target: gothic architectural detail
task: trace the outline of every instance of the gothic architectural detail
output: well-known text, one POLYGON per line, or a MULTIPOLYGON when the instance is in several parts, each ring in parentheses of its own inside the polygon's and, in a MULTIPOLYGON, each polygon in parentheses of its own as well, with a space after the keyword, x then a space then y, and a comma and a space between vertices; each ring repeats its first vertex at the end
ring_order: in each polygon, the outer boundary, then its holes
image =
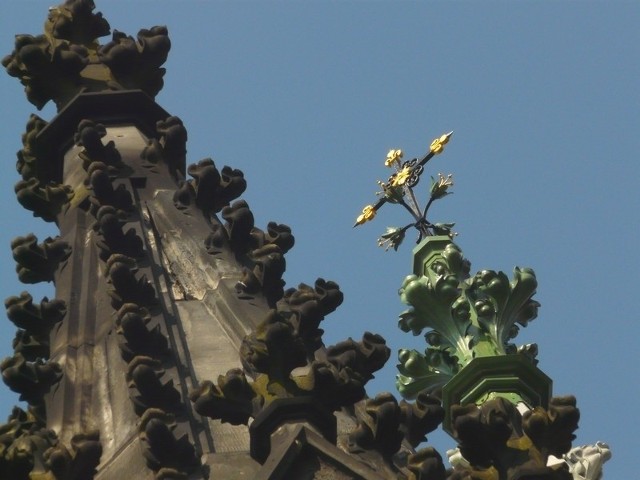
POLYGON ((150 139, 147 146, 143 150, 141 154, 143 159, 151 165, 155 165, 162 160, 168 166, 170 174, 176 178, 184 177, 186 161, 186 153, 187 131, 182 122, 177 116, 171 116, 163 120, 158 120, 156 124, 156 132, 158 139, 150 139))
POLYGON ((114 309, 119 309, 124 303, 131 303, 145 305, 151 305, 155 303, 156 298, 154 289, 145 274, 136 278, 137 267, 135 259, 121 254, 113 254, 107 259, 106 263, 105 272, 113 288, 108 291, 111 298, 111 303, 114 309))
POLYGON ((364 385, 373 377, 373 373, 384 365, 390 353, 382 337, 366 332, 361 343, 350 339, 327 348, 322 354, 322 358, 314 358, 313 351, 308 351, 303 338, 290 321, 276 310, 272 310, 267 317, 257 328, 256 332, 245 337, 240 352, 244 370, 234 369, 219 377, 217 385, 209 381, 203 382, 200 387, 192 392, 191 399, 200 414, 232 423, 246 423, 250 417, 254 418, 275 399, 301 397, 313 399, 330 412, 359 401, 365 396, 364 385), (253 382, 247 381, 247 376, 252 378, 253 382))
POLYGON ((381 199, 365 208, 355 224, 370 222, 384 204, 400 204, 412 214, 412 223, 383 233, 379 245, 397 250, 410 227, 417 229, 421 242, 414 251, 414 273, 402 284, 401 297, 411 308, 400 317, 400 327, 417 335, 428 329, 426 351, 400 350, 399 390, 412 403, 385 393, 367 399, 365 385, 390 357, 384 338, 371 332, 325 347, 320 323, 344 301, 337 283, 320 278, 312 285, 284 286, 285 255, 296 243, 290 227, 273 221, 260 230, 246 201, 240 198, 247 185, 243 172, 207 158, 187 167, 187 132, 181 120, 163 110, 152 98, 163 87, 164 64, 170 47, 166 26, 141 30, 135 38, 117 31, 102 47, 96 39, 109 34, 111 28, 90 0, 68 0, 50 10, 43 36, 17 35, 14 51, 2 61, 9 74, 21 80, 29 100, 40 109, 52 99, 59 113, 48 122, 34 115, 28 121, 16 167, 22 178, 15 187, 18 202, 37 216, 58 226, 61 235, 39 243, 34 235, 16 238, 11 245, 19 279, 26 283, 55 282, 56 299, 35 304, 28 292, 6 300, 7 315, 17 328, 13 355, 0 363, 3 381, 29 404, 27 412, 16 408, 0 430, 0 476, 20 480, 107 480, 127 476, 136 480, 237 478, 270 479, 448 480, 477 478, 497 480, 554 479, 596 480, 609 453, 605 445, 570 451, 578 416, 574 398, 551 398, 551 380, 536 367, 537 345, 512 345, 516 332, 537 316, 536 277, 531 269, 516 269, 512 281, 504 273, 485 270, 471 277, 469 263, 453 242, 453 223, 431 223, 426 217, 431 204, 449 194, 451 175, 433 178, 425 208, 419 208, 414 192, 428 161, 442 152, 452 133, 435 138, 425 156, 401 163, 402 151, 391 150, 385 163, 395 170, 382 186, 381 199), (440 425, 459 441, 460 452, 448 473, 438 452, 423 445, 427 434, 440 425), (565 456, 565 463, 549 467, 548 458, 565 456), (531 410, 521 416, 522 402, 531 410))
POLYGON ((563 457, 568 465, 574 480, 602 480, 603 476, 603 464, 611 458, 611 451, 608 445, 603 442, 598 442, 593 445, 585 445, 573 448, 563 457))
POLYGON ((246 188, 246 183, 243 173, 239 170, 226 166, 219 172, 212 159, 204 159, 197 163, 189 166, 187 170, 188 174, 192 176, 193 180, 186 183, 196 206, 202 210, 205 215, 211 215, 219 212, 233 200, 237 198, 243 193, 246 188))
POLYGON ((149 468, 157 473, 156 478, 168 478, 169 472, 173 475, 180 475, 186 478, 188 474, 198 468, 200 463, 196 457, 193 446, 186 436, 177 437, 174 432, 177 426, 174 417, 161 409, 150 408, 145 411, 140 420, 139 429, 142 440, 148 445, 144 455, 149 468))
POLYGON ((410 480, 443 480, 447 478, 445 466, 439 453, 431 447, 420 449, 420 450, 414 454, 409 455, 407 461, 407 469, 410 473, 407 478, 410 480))
POLYGON ((99 208, 96 214, 97 221, 95 227, 101 238, 97 241, 97 245, 100 250, 100 257, 104 262, 114 254, 122 254, 122 255, 136 258, 142 256, 144 252, 142 239, 138 235, 134 228, 130 228, 125 233, 122 228, 125 223, 119 218, 117 210, 111 206, 104 206, 99 208))
POLYGON ((40 304, 34 305, 32 296, 26 292, 22 292, 19 297, 14 296, 6 299, 5 304, 7 316, 18 329, 13 345, 15 352, 21 354, 24 359, 32 362, 39 358, 49 358, 49 334, 54 325, 62 321, 66 313, 66 306, 64 301, 55 299, 50 302, 45 296, 40 304))
POLYGON ((94 162, 100 162, 106 165, 110 172, 115 173, 117 167, 121 166, 121 156, 117 149, 113 140, 108 141, 105 145, 102 140, 107 134, 106 128, 103 124, 97 123, 91 120, 82 120, 78 126, 74 137, 74 141, 76 145, 83 148, 79 154, 84 170, 88 171, 90 166, 94 162))
POLYGON ((94 5, 92 0, 68 0, 63 4, 50 9, 43 36, 17 35, 14 51, 1 61, 10 75, 18 78, 25 86, 26 96, 39 110, 50 100, 54 100, 59 110, 77 94, 84 91, 140 89, 153 98, 163 86, 164 69, 160 67, 166 60, 170 46, 166 27, 159 26, 140 30, 136 40, 121 32, 115 31, 111 42, 100 47, 96 39, 110 33, 110 26, 100 13, 93 14, 94 5))
POLYGON ((575 406, 575 398, 571 397, 552 398, 548 410, 539 407, 527 412, 522 417, 514 405, 506 399, 498 398, 486 402, 479 407, 474 405, 454 406, 452 415, 454 434, 460 445, 460 452, 469 463, 469 467, 457 466, 450 479, 480 478, 511 479, 539 478, 552 480, 559 479, 570 480, 572 477, 566 465, 561 464, 555 468, 547 466, 550 455, 561 457, 570 450, 580 413, 575 406))
POLYGON ((140 355, 153 358, 164 358, 169 352, 167 338, 161 332, 160 325, 156 324, 154 327, 150 327, 151 321, 151 316, 148 310, 145 308, 133 303, 126 303, 118 310, 116 319, 117 331, 122 337, 120 348, 122 356, 125 361, 130 362, 135 356, 140 355))
POLYGON ((446 237, 433 237, 427 240, 432 244, 441 242, 431 250, 428 242, 419 257, 426 257, 424 267, 418 266, 417 273, 406 278, 400 289, 401 300, 413 308, 401 314, 399 324, 402 330, 418 335, 426 328, 432 328, 425 337, 429 345, 423 355, 415 351, 401 350, 398 383, 398 387, 403 395, 410 397, 425 389, 432 391, 447 382, 463 367, 476 357, 504 355, 518 353, 517 348, 508 341, 517 335, 518 325, 525 326, 537 316, 538 303, 531 298, 537 287, 535 275, 531 269, 516 268, 511 282, 503 272, 484 270, 470 277, 469 272, 470 264, 462 255, 461 250, 446 237))
POLYGON ((34 474, 45 474, 48 469, 45 454, 49 449, 57 445, 58 440, 54 432, 45 428, 43 422, 29 412, 27 412, 15 406, 6 423, 0 426, 0 471, 5 478, 19 480, 28 480, 35 478, 34 474))
MULTIPOLYGON (((184 405, 180 391, 176 389, 164 365, 175 367, 166 337, 161 333, 161 318, 152 330, 147 328, 153 317, 149 309, 157 313, 158 301, 155 289, 145 274, 137 278, 138 264, 137 258, 145 256, 143 241, 133 227, 124 234, 122 227, 126 222, 119 219, 130 217, 122 210, 118 211, 113 205, 98 206, 102 203, 95 195, 91 198, 97 222, 94 227, 98 234, 96 242, 100 257, 105 263, 105 276, 112 287, 108 292, 111 298, 111 305, 117 311, 116 330, 122 338, 119 344, 122 357, 127 363, 126 380, 135 413, 140 416, 139 436, 146 448, 144 455, 148 467, 155 472, 155 478, 185 478, 201 465, 195 456, 195 448, 187 435, 173 436, 178 424, 174 415, 184 415, 184 405)), ((130 211, 131 195, 123 189, 118 201, 115 196, 116 190, 103 184, 101 191, 106 193, 101 200, 114 200, 122 207, 130 211)), ((87 170, 90 178, 96 178, 96 172, 103 172, 102 182, 112 182, 99 162, 93 162, 87 170)))
POLYGON ((40 178, 38 167, 38 156, 40 155, 37 138, 40 132, 47 126, 47 122, 36 115, 32 114, 27 123, 25 132, 22 136, 23 148, 17 154, 17 161, 16 168, 24 180, 28 180, 33 177, 40 178))
POLYGON ((62 369, 58 363, 43 360, 39 358, 34 361, 27 361, 21 353, 16 353, 11 357, 5 358, 0 364, 0 372, 2 372, 2 378, 6 385, 13 391, 20 394, 20 400, 28 403, 32 405, 38 405, 43 403, 44 396, 54 384, 58 382, 62 375, 62 369))
POLYGON ((133 89, 140 89, 153 98, 163 88, 163 77, 166 70, 160 66, 166 61, 170 47, 170 43, 167 28, 163 26, 156 26, 149 29, 143 29, 138 32, 137 41, 122 32, 114 31, 112 41, 107 43, 98 50, 99 60, 110 69, 112 79, 108 84, 111 88, 128 90, 133 89))
POLYGON ((63 319, 66 313, 66 306, 64 301, 57 299, 49 301, 47 297, 43 298, 40 304, 34 304, 32 296, 28 292, 23 292, 18 296, 9 297, 5 301, 5 305, 8 317, 18 328, 23 329, 32 334, 36 334, 41 335, 49 332, 52 327, 63 319))
POLYGON ((423 354, 415 350, 400 349, 397 382, 398 391, 406 398, 413 398, 421 392, 433 393, 443 400, 445 409, 444 430, 451 432, 451 406, 463 402, 481 403, 496 396, 508 398, 515 404, 522 402, 530 407, 547 406, 551 393, 551 380, 536 367, 537 346, 533 344, 517 347, 510 342, 518 333, 519 326, 525 326, 536 317, 539 303, 532 299, 538 283, 532 269, 516 267, 511 282, 504 273, 484 270, 470 277, 470 263, 463 256, 459 247, 452 243, 449 237, 431 236, 422 241, 414 251, 414 273, 405 279, 399 291, 401 300, 412 307, 400 315, 399 327, 418 336, 425 328, 430 328, 425 337, 428 345, 423 354))
POLYGON ((53 222, 62 209, 67 207, 69 202, 73 196, 73 190, 69 185, 47 184, 43 185, 37 178, 33 177, 27 180, 21 180, 16 183, 15 190, 18 202, 26 209, 32 211, 35 217, 39 217, 48 222, 53 222))
POLYGON ((133 210, 133 204, 131 194, 122 183, 115 188, 110 178, 107 165, 101 162, 92 162, 88 169, 88 188, 92 194, 89 198, 90 204, 90 213, 96 218, 99 209, 104 206, 108 206, 114 208, 118 218, 126 218, 129 212, 133 210))
POLYGON ((99 438, 99 431, 93 431, 74 435, 71 440, 71 447, 68 448, 59 443, 45 451, 44 457, 46 464, 50 471, 50 476, 51 480, 82 480, 94 477, 102 452, 102 447, 99 438))
POLYGON ((53 281, 55 272, 59 269, 71 253, 71 249, 68 243, 63 240, 59 237, 53 238, 48 237, 39 245, 36 236, 29 233, 26 237, 17 237, 11 242, 11 246, 13 253, 13 257, 17 264, 16 271, 21 282, 29 284, 53 281))

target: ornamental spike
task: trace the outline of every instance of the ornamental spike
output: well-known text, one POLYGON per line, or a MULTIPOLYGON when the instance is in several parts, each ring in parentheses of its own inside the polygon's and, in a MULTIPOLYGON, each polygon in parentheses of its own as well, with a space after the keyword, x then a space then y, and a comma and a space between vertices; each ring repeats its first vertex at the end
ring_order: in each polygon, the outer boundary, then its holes
POLYGON ((436 155, 441 153, 444 149, 444 145, 448 143, 449 140, 453 133, 453 131, 449 131, 451 132, 441 135, 440 137, 433 140, 430 146, 430 153, 436 155))
POLYGON ((366 222, 371 220, 375 217, 376 213, 376 207, 371 205, 366 205, 363 210, 361 214, 357 217, 355 224, 353 226, 354 228, 366 222))

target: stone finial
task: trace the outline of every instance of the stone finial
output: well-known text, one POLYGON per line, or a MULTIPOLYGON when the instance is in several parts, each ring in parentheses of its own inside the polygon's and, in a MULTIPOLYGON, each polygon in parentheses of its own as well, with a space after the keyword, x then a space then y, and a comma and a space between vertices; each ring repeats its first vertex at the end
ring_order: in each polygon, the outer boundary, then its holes
POLYGON ((96 39, 110 34, 110 26, 100 13, 94 13, 95 6, 93 0, 67 0, 63 3, 50 9, 43 34, 35 36, 25 34, 16 36, 14 51, 2 59, 2 64, 10 75, 18 78, 24 86, 28 100, 40 109, 50 100, 54 101, 59 111, 77 94, 88 91, 140 89, 152 98, 162 89, 165 69, 160 67, 166 60, 170 46, 167 29, 161 26, 140 30, 135 40, 121 32, 114 31, 112 41, 101 47, 96 39))

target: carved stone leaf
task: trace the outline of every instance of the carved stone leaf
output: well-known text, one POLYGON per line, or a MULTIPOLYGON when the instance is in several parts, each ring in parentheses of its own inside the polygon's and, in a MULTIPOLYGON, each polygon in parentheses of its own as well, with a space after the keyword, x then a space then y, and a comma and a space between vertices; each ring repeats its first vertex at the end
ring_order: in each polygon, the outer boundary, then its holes
POLYGON ((243 371, 239 369, 231 369, 223 376, 219 376, 217 385, 209 381, 205 381, 189 395, 190 399, 194 404, 194 408, 200 415, 230 423, 234 425, 247 424, 249 419, 255 415, 255 407, 260 405, 260 401, 256 402, 256 394, 249 383, 243 371))
POLYGON ((43 298, 40 304, 33 304, 33 298, 28 292, 23 292, 18 296, 13 296, 6 299, 5 304, 8 318, 18 327, 26 330, 32 333, 48 333, 52 327, 63 319, 66 313, 66 306, 64 301, 56 299, 49 301, 47 297, 43 298))
POLYGON ((35 235, 30 234, 25 237, 18 237, 13 240, 11 244, 13 252, 13 256, 17 263, 16 270, 18 274, 18 278, 24 283, 36 283, 44 281, 52 281, 54 273, 62 262, 66 260, 71 253, 71 247, 64 241, 58 237, 54 238, 46 238, 43 243, 38 244, 35 235))
POLYGON ((39 217, 48 222, 55 222, 58 214, 63 211, 66 206, 73 196, 73 190, 69 185, 47 184, 43 185, 37 178, 33 177, 26 180, 22 180, 17 182, 14 189, 19 203, 26 209, 32 211, 34 216, 39 217))

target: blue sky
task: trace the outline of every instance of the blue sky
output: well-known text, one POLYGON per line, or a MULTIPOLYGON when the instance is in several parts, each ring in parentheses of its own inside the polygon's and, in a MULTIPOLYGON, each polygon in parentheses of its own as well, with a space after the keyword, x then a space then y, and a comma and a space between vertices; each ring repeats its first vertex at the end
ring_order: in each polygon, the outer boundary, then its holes
MULTIPOLYGON (((374 221, 352 230, 353 221, 364 205, 375 200, 376 182, 390 175, 382 163, 389 148, 402 148, 408 158, 425 154, 432 139, 449 130, 456 131, 444 153, 430 162, 427 174, 454 174, 454 194, 433 206, 430 220, 456 222, 457 240, 475 271, 487 268, 510 273, 515 265, 534 267, 538 278, 539 317, 516 338, 517 343, 539 343, 539 367, 554 379, 554 394, 575 394, 582 414, 576 445, 603 440, 612 446, 614 457, 606 466, 606 478, 632 478, 631 459, 637 444, 631 406, 640 394, 634 366, 639 319, 635 280, 640 264, 637 248, 640 126, 640 5, 636 2, 451 2, 141 1, 103 0, 96 3, 113 28, 134 35, 141 28, 167 24, 172 41, 164 89, 156 99, 167 111, 182 118, 189 132, 188 160, 191 164, 205 157, 243 170, 250 186, 243 197, 250 203, 259 227, 272 220, 292 226, 297 245, 287 255, 286 284, 311 283, 318 277, 337 281, 346 295, 344 304, 324 321, 327 345, 368 330, 382 334, 394 352, 401 348, 424 348, 424 339, 400 332, 396 317, 403 309, 396 291, 411 268, 411 238, 396 252, 385 252, 375 244, 385 227, 405 223, 403 212, 384 207, 374 221)), ((52 288, 20 285, 15 275, 9 240, 34 230, 41 238, 56 231, 18 206, 13 193, 15 155, 29 114, 36 111, 27 101, 17 80, 1 73, 0 88, 4 121, 0 137, 7 172, 0 177, 4 219, 0 233, 1 289, 6 297, 28 289, 38 299, 52 288)), ((0 8, 0 52, 7 55, 13 48, 13 33, 40 34, 50 1, 3 2, 0 8)), ((394 389, 396 353, 369 386, 369 394, 394 389)), ((0 321, 0 357, 10 354, 14 326, 0 321)), ((17 397, 5 388, 0 388, 0 415, 8 414, 17 397)), ((455 443, 442 433, 429 437, 442 454, 455 443)), ((55 114, 50 104, 39 115, 48 120, 55 114)))

